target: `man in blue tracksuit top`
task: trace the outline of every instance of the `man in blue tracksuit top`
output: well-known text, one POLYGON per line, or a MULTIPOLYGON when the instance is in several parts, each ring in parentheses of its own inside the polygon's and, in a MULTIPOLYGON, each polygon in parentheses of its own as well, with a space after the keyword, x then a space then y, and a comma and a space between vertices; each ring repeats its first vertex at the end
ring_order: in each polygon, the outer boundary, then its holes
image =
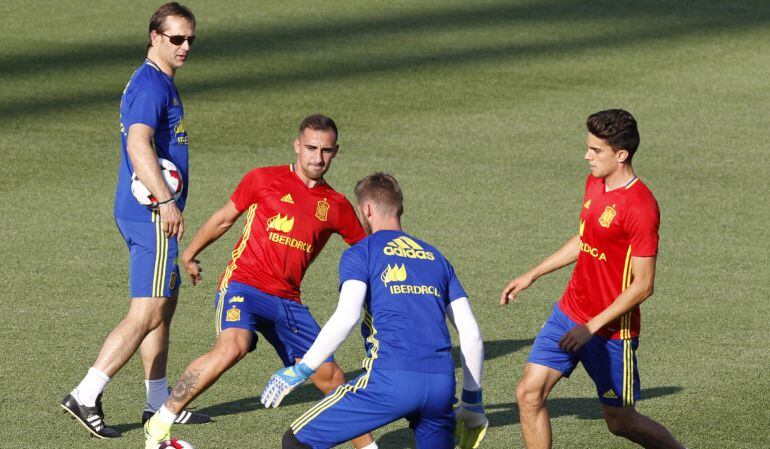
MULTIPOLYGON (((445 321, 448 317, 458 330, 464 367, 462 402, 456 414, 462 430, 480 441, 487 424, 481 401, 481 383, 483 360, 482 337, 465 292, 448 260, 434 247, 402 231, 400 222, 403 198, 399 185, 392 176, 377 172, 359 181, 355 188, 357 212, 369 236, 346 251, 340 261, 340 300, 336 310, 300 363, 279 371, 271 378, 262 395, 262 402, 267 406, 277 406, 284 396, 310 376, 351 332, 364 309, 361 329, 367 355, 363 363, 364 373, 354 380, 336 389, 292 423, 283 438, 283 449, 329 448, 401 418, 408 419, 419 449, 454 449, 455 413, 453 409, 455 382, 450 335, 445 321)), ((466 442, 461 447, 474 447, 466 442)))
MULTIPOLYGON (((131 77, 122 95, 120 108, 121 155, 114 209, 115 221, 130 253, 129 279, 131 300, 128 313, 106 339, 96 360, 83 379, 61 402, 62 408, 76 419, 96 438, 118 438, 121 433, 105 424, 101 400, 102 393, 108 382, 139 349, 144 367, 147 399, 142 416, 143 423, 160 407, 169 395, 166 373, 169 332, 181 281, 177 264, 178 244, 184 233, 183 213, 188 191, 188 138, 181 99, 174 83, 175 71, 184 65, 195 39, 195 17, 189 9, 173 1, 158 8, 150 19, 146 59, 131 77), (183 186, 178 199, 170 192, 162 177, 159 157, 168 160, 177 167, 183 186), (155 207, 142 206, 132 194, 131 187, 134 172, 156 200, 155 207)), ((211 420, 207 415, 186 411, 178 417, 180 423, 205 423, 211 420)))

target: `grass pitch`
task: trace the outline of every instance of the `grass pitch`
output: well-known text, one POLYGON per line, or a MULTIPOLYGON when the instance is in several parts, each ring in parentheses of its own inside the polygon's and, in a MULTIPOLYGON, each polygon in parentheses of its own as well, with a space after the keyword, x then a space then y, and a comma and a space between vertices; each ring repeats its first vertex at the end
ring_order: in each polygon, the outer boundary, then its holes
MULTIPOLYGON (((486 339, 485 397, 491 425, 484 448, 523 448, 513 388, 522 371, 531 341, 565 286, 569 269, 542 279, 514 305, 501 310, 496 304, 504 283, 541 260, 575 232, 586 168, 582 160, 585 116, 599 109, 622 107, 635 113, 643 140, 634 166, 656 195, 662 209, 661 246, 655 295, 645 304, 639 360, 644 400, 637 405, 692 448, 770 448, 769 308, 767 204, 770 46, 770 11, 762 1, 528 1, 256 2, 188 2, 198 18, 200 39, 177 79, 189 126, 192 175, 186 221, 189 239, 207 215, 225 202, 242 174, 254 166, 292 162, 291 141, 300 118, 314 111, 331 115, 339 123, 341 150, 328 179, 339 190, 349 194, 355 180, 376 169, 395 173, 406 193, 405 229, 439 246, 453 262, 469 294, 486 339)), ((142 447, 139 419, 145 395, 140 362, 133 359, 115 378, 105 393, 106 420, 126 434, 117 441, 95 441, 61 413, 57 402, 80 380, 127 307, 127 253, 112 219, 112 202, 119 158, 118 105, 122 88, 143 58, 147 22, 157 2, 51 2, 7 0, 0 7, 0 262, 2 275, 0 338, 2 342, 0 447, 50 446, 63 448, 142 447)), ((175 428, 173 432, 200 448, 276 448, 288 424, 320 397, 311 385, 298 390, 277 411, 260 408, 256 395, 280 362, 267 345, 263 344, 193 404, 216 418, 215 425, 175 428)), ((236 237, 233 231, 202 255, 207 284, 199 289, 184 285, 172 335, 169 377, 173 383, 187 363, 213 345, 213 290, 236 237)), ((581 369, 555 389, 549 403, 556 447, 593 448, 633 447, 606 431, 591 382, 581 369)), ((303 294, 319 321, 328 318, 336 302, 336 263, 345 244, 335 238, 309 271, 303 294)), ((410 432, 402 420, 374 433, 383 449, 413 448, 410 432)), ((360 338, 353 336, 335 355, 348 374, 355 375, 362 357, 360 338)))

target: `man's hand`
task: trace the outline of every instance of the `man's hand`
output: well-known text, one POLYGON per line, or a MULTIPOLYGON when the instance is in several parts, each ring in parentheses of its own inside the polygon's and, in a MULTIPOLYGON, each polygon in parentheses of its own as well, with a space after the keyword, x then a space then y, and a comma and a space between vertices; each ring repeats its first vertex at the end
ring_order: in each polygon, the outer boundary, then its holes
POLYGON ((457 446, 461 449, 477 449, 485 437, 489 423, 482 405, 482 395, 481 390, 473 392, 474 391, 463 390, 461 404, 455 410, 455 415, 457 422, 455 433, 455 438, 457 446))
POLYGON ((559 346, 563 351, 572 353, 576 352, 594 336, 588 329, 587 325, 578 325, 569 330, 559 341, 559 346))
POLYGON ((184 220, 181 212, 174 201, 159 205, 158 208, 160 215, 162 230, 167 238, 170 238, 176 236, 178 241, 182 240, 184 232, 184 220))
POLYGON ((192 285, 195 286, 204 282, 201 275, 202 269, 200 266, 200 261, 197 259, 188 259, 183 255, 181 259, 181 263, 184 269, 187 273, 190 278, 192 285))
POLYGON ((315 372, 311 368, 304 363, 301 362, 293 366, 278 370, 270 379, 264 389, 261 395, 261 403, 267 408, 274 407, 278 407, 284 397, 308 379, 315 372))
POLYGON ((534 278, 528 273, 527 273, 511 281, 503 290, 500 301, 500 305, 506 305, 514 301, 517 294, 528 287, 534 282, 534 278))

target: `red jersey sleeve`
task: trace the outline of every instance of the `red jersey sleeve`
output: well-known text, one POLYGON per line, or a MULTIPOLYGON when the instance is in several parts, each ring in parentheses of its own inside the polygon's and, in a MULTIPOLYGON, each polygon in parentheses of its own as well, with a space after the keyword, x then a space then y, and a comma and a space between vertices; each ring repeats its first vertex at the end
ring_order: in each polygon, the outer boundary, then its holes
POLYGON ((658 205, 656 201, 652 200, 636 204, 628 210, 626 220, 626 229, 629 235, 631 248, 631 255, 638 257, 649 257, 656 256, 658 252, 660 214, 658 205))
POLYGON ((352 206, 346 198, 343 198, 340 202, 340 209, 338 231, 346 243, 353 245, 367 236, 358 219, 352 206))
POLYGON ((262 177, 258 168, 247 173, 242 179, 231 196, 230 198, 238 211, 242 212, 249 208, 254 203, 258 202, 258 191, 259 187, 262 183, 262 177))

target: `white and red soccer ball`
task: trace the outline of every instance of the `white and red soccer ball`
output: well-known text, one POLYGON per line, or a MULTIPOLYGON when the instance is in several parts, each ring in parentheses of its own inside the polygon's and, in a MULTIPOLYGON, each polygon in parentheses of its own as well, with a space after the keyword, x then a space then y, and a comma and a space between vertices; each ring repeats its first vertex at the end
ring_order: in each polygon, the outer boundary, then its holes
POLYGON ((192 445, 185 441, 173 438, 162 442, 158 444, 158 449, 170 448, 177 449, 194 449, 192 445))
MULTIPOLYGON (((181 195, 184 186, 181 174, 176 166, 171 161, 161 158, 158 159, 161 169, 161 173, 163 179, 173 196, 174 200, 178 200, 181 195)), ((158 206, 158 201, 147 188, 139 179, 134 172, 131 179, 131 192, 140 204, 153 208, 158 206)))

